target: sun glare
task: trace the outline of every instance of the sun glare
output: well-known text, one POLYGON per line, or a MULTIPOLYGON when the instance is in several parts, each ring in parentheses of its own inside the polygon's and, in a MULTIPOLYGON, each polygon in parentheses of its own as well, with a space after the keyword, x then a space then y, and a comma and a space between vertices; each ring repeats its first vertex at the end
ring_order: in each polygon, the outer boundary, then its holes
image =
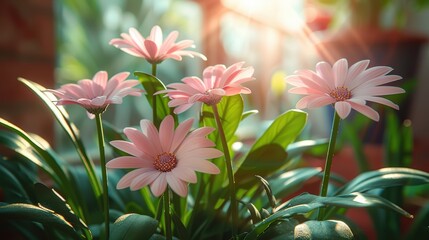
POLYGON ((303 26, 305 21, 304 10, 304 1, 300 0, 290 0, 286 1, 282 0, 274 0, 270 1, 262 0, 222 0, 222 4, 227 8, 240 14, 244 15, 261 23, 286 31, 292 31, 292 32, 300 30, 303 26))

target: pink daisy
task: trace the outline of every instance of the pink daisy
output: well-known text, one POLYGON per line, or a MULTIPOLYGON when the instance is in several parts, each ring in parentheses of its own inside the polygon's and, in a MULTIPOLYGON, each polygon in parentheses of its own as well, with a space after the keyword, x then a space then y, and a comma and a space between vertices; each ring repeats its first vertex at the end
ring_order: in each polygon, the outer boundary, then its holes
POLYGON ((108 74, 104 71, 99 71, 94 76, 92 80, 88 79, 79 80, 77 84, 66 84, 55 90, 49 89, 45 90, 52 93, 60 99, 56 102, 59 105, 76 104, 80 105, 86 109, 90 119, 94 118, 94 114, 98 114, 104 112, 108 105, 113 104, 122 104, 122 98, 128 95, 135 96, 140 96, 142 91, 141 89, 132 88, 140 83, 138 80, 125 80, 129 76, 129 72, 122 72, 115 75, 108 80, 108 74))
POLYGON ((295 75, 287 77, 286 81, 295 87, 289 90, 290 93, 301 94, 306 96, 299 100, 296 105, 297 108, 314 108, 323 106, 333 104, 338 115, 343 119, 348 116, 352 108, 373 120, 378 121, 380 116, 376 111, 367 105, 367 101, 383 104, 398 110, 400 107, 391 101, 379 96, 397 94, 406 92, 402 88, 391 86, 381 86, 381 85, 402 79, 399 75, 386 75, 394 69, 386 66, 378 66, 367 69, 370 60, 359 61, 348 68, 348 63, 346 59, 340 59, 332 66, 325 62, 319 62, 316 66, 316 72, 309 70, 305 70, 297 71, 295 75))
POLYGON ((197 183, 197 177, 195 171, 212 174, 217 174, 220 172, 217 166, 207 160, 223 156, 222 152, 214 148, 215 144, 210 140, 205 137, 215 129, 207 127, 199 128, 189 133, 194 119, 189 119, 181 123, 175 130, 173 117, 169 115, 162 121, 158 131, 152 122, 145 120, 141 120, 140 124, 142 131, 132 128, 125 128, 124 133, 130 141, 117 140, 110 142, 112 146, 125 152, 132 156, 123 156, 113 159, 105 165, 109 168, 136 168, 121 178, 117 185, 118 190, 129 187, 132 190, 137 190, 149 185, 152 192, 155 196, 159 196, 165 191, 168 184, 174 192, 183 197, 188 194, 187 183, 197 183))
POLYGON ((131 55, 146 59, 149 63, 154 64, 160 63, 166 59, 171 58, 180 61, 182 60, 182 56, 199 57, 204 60, 207 58, 202 54, 194 51, 186 50, 188 48, 195 48, 193 40, 183 40, 176 43, 179 33, 176 31, 171 32, 163 42, 163 34, 161 28, 158 26, 154 26, 151 31, 149 36, 145 39, 135 28, 129 28, 129 34, 125 33, 120 34, 122 38, 112 39, 109 44, 114 46, 131 55))
POLYGON ((168 89, 157 92, 157 94, 162 93, 167 93, 168 97, 171 99, 168 104, 171 107, 175 107, 174 113, 178 114, 183 112, 190 108, 195 102, 202 102, 208 105, 213 105, 218 103, 223 96, 230 96, 238 94, 250 94, 251 90, 241 85, 241 84, 254 79, 252 77, 254 70, 252 67, 242 68, 244 62, 239 62, 227 68, 223 65, 208 66, 203 72, 203 80, 197 77, 186 77, 181 80, 184 83, 174 83, 167 85, 168 89))

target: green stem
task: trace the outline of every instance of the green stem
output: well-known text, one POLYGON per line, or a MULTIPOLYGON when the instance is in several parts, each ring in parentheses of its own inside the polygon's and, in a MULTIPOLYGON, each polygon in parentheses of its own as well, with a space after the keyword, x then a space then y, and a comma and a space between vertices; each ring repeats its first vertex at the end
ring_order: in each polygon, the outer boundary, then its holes
MULTIPOLYGON (((333 121, 329 143, 328 148, 326 159, 322 183, 320 194, 320 196, 325 197, 327 194, 330 176, 330 172, 333 158, 338 130, 339 126, 340 118, 336 111, 335 113, 334 111, 333 121)), ((319 210, 318 220, 323 220, 325 211, 324 207, 319 210)))
POLYGON ((100 155, 100 163, 102 174, 103 196, 103 200, 105 228, 105 239, 109 239, 109 232, 110 234, 109 225, 109 202, 108 195, 107 174, 106 165, 104 145, 104 135, 103 131, 101 113, 95 115, 98 135, 98 139, 100 155))
POLYGON ((219 135, 222 145, 224 156, 225 156, 227 172, 229 181, 230 199, 230 208, 232 219, 232 239, 236 239, 237 234, 238 218, 238 203, 236 199, 235 179, 234 178, 233 168, 228 145, 223 127, 220 118, 216 103, 212 106, 215 119, 219 133, 219 135))
MULTIPOLYGON (((153 121, 156 127, 159 127, 160 123, 157 116, 157 105, 156 96, 154 93, 152 96, 152 107, 153 121)), ((155 78, 157 74, 157 65, 158 64, 154 63, 152 65, 152 74, 155 78)))
POLYGON ((165 192, 163 197, 164 199, 164 214, 165 235, 167 240, 172 240, 172 233, 171 224, 170 205, 170 197, 169 188, 167 188, 165 192))

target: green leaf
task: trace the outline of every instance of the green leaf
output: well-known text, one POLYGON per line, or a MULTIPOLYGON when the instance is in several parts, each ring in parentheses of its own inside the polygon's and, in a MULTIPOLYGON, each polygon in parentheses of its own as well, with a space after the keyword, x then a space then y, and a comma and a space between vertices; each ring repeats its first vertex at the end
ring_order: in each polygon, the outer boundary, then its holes
POLYGON ((36 135, 31 135, 27 133, 18 127, 7 121, 1 118, 0 119, 0 126, 2 126, 14 133, 20 136, 25 142, 29 144, 40 157, 40 161, 42 161, 47 164, 52 171, 49 171, 50 176, 58 185, 60 189, 64 192, 68 193, 67 200, 70 205, 75 212, 83 219, 85 219, 85 214, 79 206, 83 205, 82 199, 76 193, 76 186, 72 184, 69 178, 68 174, 67 169, 64 162, 50 147, 46 141, 36 135))
POLYGON ((265 132, 255 143, 252 147, 251 152, 265 145, 270 144, 277 144, 284 148, 285 148, 296 139, 303 129, 306 123, 307 119, 307 113, 300 110, 289 110, 276 118, 270 126, 265 132))
POLYGON ((242 121, 252 115, 257 114, 260 112, 257 110, 248 110, 250 111, 243 112, 241 119, 241 121, 242 121))
POLYGON ((171 215, 173 223, 174 223, 175 231, 176 233, 177 231, 177 237, 178 235, 179 239, 189 239, 188 234, 188 232, 185 226, 176 212, 173 211, 172 215, 171 215))
POLYGON ((63 185, 67 178, 65 173, 61 166, 61 159, 55 157, 53 151, 47 146, 42 144, 42 143, 35 139, 35 137, 27 133, 18 127, 11 123, 1 118, 0 119, 0 125, 8 129, 12 132, 20 136, 25 142, 29 144, 29 147, 33 148, 49 166, 52 170, 54 174, 50 176, 54 179, 58 181, 57 184, 63 185))
POLYGON ((79 235, 75 232, 71 224, 68 222, 61 216, 53 212, 48 209, 41 208, 33 205, 21 203, 17 203, 13 204, 8 204, 0 206, 0 218, 9 221, 22 220, 38 222, 55 229, 61 232, 67 236, 73 239, 80 239, 79 235))
MULTIPOLYGON (((218 110, 220 117, 221 122, 224 130, 226 139, 228 143, 229 149, 231 150, 231 146, 235 139, 235 133, 239 125, 243 110, 244 106, 243 100, 241 95, 233 95, 235 96, 223 97, 222 99, 217 105, 218 110)), ((212 160, 221 170, 221 173, 217 175, 211 183, 213 187, 213 192, 216 192, 225 182, 227 178, 227 174, 224 157, 220 157, 212 160), (226 171, 222 171, 223 169, 226 171)), ((202 109, 202 116, 201 118, 204 126, 208 126, 217 129, 217 126, 214 118, 213 111, 212 107, 205 104, 203 104, 202 109)), ((221 141, 219 137, 218 131, 214 131, 208 136, 216 145, 219 150, 223 151, 221 141)), ((234 157, 231 151, 231 158, 234 157)))
POLYGON ((166 89, 165 85, 159 79, 152 75, 146 73, 140 72, 134 72, 134 75, 137 76, 142 85, 146 92, 146 97, 149 103, 152 107, 156 109, 156 119, 152 120, 159 123, 168 115, 172 115, 172 110, 168 107, 168 103, 169 99, 165 97, 161 94, 155 95, 156 92, 166 89), (154 99, 157 105, 154 107, 154 99))
POLYGON ((267 180, 266 180, 260 176, 256 175, 256 176, 261 182, 267 195, 269 202, 273 211, 275 210, 276 206, 276 199, 267 180))
POLYGON ((149 239, 156 231, 158 225, 158 221, 148 216, 136 214, 127 214, 118 218, 111 227, 110 239, 115 240, 125 240, 123 239, 131 240, 135 239, 138 240, 145 239, 149 239))
POLYGON ((55 174, 51 167, 42 159, 41 159, 39 155, 25 139, 21 137, 18 133, 14 132, 0 131, 0 141, 1 145, 8 148, 16 153, 20 156, 28 160, 34 164, 39 167, 49 175, 56 183, 61 181, 55 174))
POLYGON ((293 218, 289 218, 291 219, 285 219, 273 222, 258 238, 258 239, 263 240, 294 240, 294 231, 295 227, 299 224, 299 221, 293 218))
MULTIPOLYGON (((234 136, 239 124, 242 117, 244 105, 241 95, 233 95, 235 96, 223 97, 222 99, 217 105, 218 110, 222 124, 228 143, 231 144, 234 139, 234 136)), ((204 126, 208 126, 212 127, 217 128, 213 113, 212 107, 204 104, 202 110, 204 126)), ((220 143, 217 131, 211 134, 215 143, 220 143)))
POLYGON ((330 139, 318 139, 316 140, 304 140, 295 142, 288 145, 286 151, 288 154, 288 158, 291 159, 300 155, 307 151, 311 150, 314 148, 327 147, 329 140, 330 139))
POLYGON ((323 197, 305 193, 290 200, 277 209, 280 210, 270 216, 254 226, 253 230, 249 232, 245 239, 255 239, 263 232, 275 221, 285 219, 297 214, 304 214, 321 207, 325 206, 346 207, 383 207, 397 212, 407 217, 413 218, 411 215, 393 203, 379 196, 362 193, 352 193, 350 194, 332 197, 323 197))
POLYGON ((354 192, 349 194, 332 197, 323 197, 306 193, 300 195, 292 199, 285 204, 285 208, 298 205, 304 204, 321 203, 326 206, 347 207, 383 207, 397 212, 407 217, 413 218, 411 215, 401 208, 393 203, 379 196, 365 193, 354 192))
POLYGON ((246 235, 245 240, 254 240, 258 239, 258 236, 264 232, 270 225, 276 221, 286 219, 296 214, 304 214, 311 211, 315 209, 323 206, 323 204, 319 202, 315 202, 311 204, 303 204, 290 207, 286 209, 281 210, 275 213, 269 217, 254 225, 254 228, 246 235))
MULTIPOLYGON (((44 93, 46 89, 42 86, 34 82, 27 80, 23 78, 17 78, 24 84, 40 98, 43 102, 49 109, 55 118, 66 134, 72 142, 75 148, 77 153, 81 160, 90 179, 90 182, 94 192, 94 196, 101 196, 101 185, 95 173, 95 169, 94 165, 87 155, 85 148, 81 139, 80 138, 79 131, 74 124, 70 122, 68 115, 66 111, 63 106, 58 106, 52 102, 57 99, 44 93)), ((101 197, 99 203, 101 206, 101 197)))
POLYGON ((401 168, 383 168, 378 170, 362 173, 338 190, 335 195, 351 193, 352 192, 365 192, 373 189, 380 188, 384 188, 396 186, 412 185, 416 185, 425 184, 429 183, 429 173, 424 172, 419 170, 407 168, 401 168))
POLYGON ((253 224, 255 224, 261 221, 262 218, 260 213, 256 207, 256 206, 249 202, 249 203, 246 204, 244 203, 242 204, 245 204, 248 210, 251 216, 251 217, 253 224))
POLYGON ((88 228, 82 220, 78 218, 65 201, 63 197, 58 194, 54 189, 51 189, 40 183, 35 183, 34 186, 35 191, 39 204, 46 208, 51 210, 60 215, 72 225, 77 229, 81 229, 88 228))
POLYGON ((244 185, 241 187, 248 187, 257 183, 255 178, 252 177, 255 175, 259 175, 265 178, 282 168, 287 164, 287 158, 286 147, 296 139, 304 127, 306 122, 307 116, 305 112, 298 110, 290 110, 276 118, 266 131, 263 134, 254 144, 241 164, 239 169, 235 173, 238 185, 244 185))
POLYGON ((303 182, 321 173, 322 168, 301 168, 288 171, 276 176, 269 179, 269 183, 272 189, 275 196, 280 199, 286 196, 291 193, 298 188, 302 186, 303 182))
POLYGON ((257 184, 257 179, 253 176, 258 175, 263 177, 267 177, 274 172, 282 168, 282 166, 286 164, 287 154, 283 147, 279 145, 275 144, 267 144, 249 153, 235 174, 236 183, 238 187, 249 189, 253 185, 257 184))
POLYGON ((7 165, 8 161, 2 160, 0 162, 0 187, 3 191, 4 197, 3 201, 4 200, 11 202, 23 202, 30 203, 29 198, 24 188, 19 181, 15 175, 16 173, 10 171, 7 165))

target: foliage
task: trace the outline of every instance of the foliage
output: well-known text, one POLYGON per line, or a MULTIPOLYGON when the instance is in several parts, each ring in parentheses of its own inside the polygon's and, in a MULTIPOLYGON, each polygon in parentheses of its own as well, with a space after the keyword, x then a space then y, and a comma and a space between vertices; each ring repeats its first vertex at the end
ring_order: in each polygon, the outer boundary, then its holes
MULTIPOLYGON (((216 129, 208 136, 216 148, 231 156, 233 182, 227 171, 228 163, 223 156, 212 161, 221 170, 219 175, 208 175, 198 174, 196 183, 190 184, 188 194, 184 199, 174 193, 170 199, 169 193, 162 198, 153 197, 148 187, 135 191, 114 188, 127 170, 108 171, 108 199, 110 207, 108 225, 104 225, 102 196, 106 191, 101 189, 100 170, 88 154, 88 149, 81 139, 80 126, 71 120, 65 108, 56 105, 44 87, 34 82, 20 78, 20 82, 30 89, 50 111, 73 147, 81 164, 75 165, 67 161, 44 140, 38 136, 27 132, 7 120, 0 118, 0 144, 5 151, 0 162, 0 187, 3 193, 0 205, 1 230, 29 239, 101 239, 106 237, 104 231, 110 226, 110 239, 164 239, 164 235, 168 237, 171 225, 173 236, 182 239, 230 239, 236 228, 239 234, 233 238, 249 240, 256 239, 292 239, 310 235, 316 238, 349 239, 359 235, 344 217, 347 208, 360 208, 375 209, 392 218, 380 218, 374 213, 373 220, 377 226, 386 220, 413 216, 402 208, 402 187, 419 185, 426 186, 429 182, 429 173, 409 168, 412 137, 410 127, 400 128, 394 116, 387 116, 386 151, 388 158, 385 168, 369 171, 362 156, 361 173, 350 181, 338 181, 326 197, 297 191, 309 181, 321 176, 322 168, 307 166, 302 157, 316 148, 326 149, 327 139, 301 139, 301 133, 306 126, 308 114, 302 110, 291 109, 277 116, 261 134, 249 140, 240 139, 238 131, 244 119, 254 117, 256 110, 245 111, 246 105, 241 95, 225 96, 216 104, 216 108, 204 103, 201 108, 198 125, 216 129), (232 214, 237 214, 238 220, 232 230, 230 220, 232 214), (233 147, 236 142, 245 146, 238 150, 233 147), (237 212, 230 211, 231 206, 238 203, 237 212), (227 197, 235 193, 236 203, 227 197)), ((154 123, 158 123, 168 115, 174 115, 176 125, 180 120, 169 107, 168 99, 155 93, 165 89, 164 82, 155 76, 142 72, 134 72, 146 92, 146 98, 141 98, 152 110, 154 123)), ((104 122, 105 142, 124 139, 122 132, 113 124, 104 122)), ((352 127, 345 126, 345 133, 357 152, 361 152, 362 145, 352 127)), ((88 4, 89 9, 96 8, 93 1, 82 3, 67 1, 70 8, 78 8, 82 4, 88 4)), ((428 210, 427 205, 418 216, 417 224, 425 224, 428 210)), ((422 231, 415 225, 409 235, 410 239, 422 231)), ((127 153, 113 149, 112 153, 116 158, 127 153)), ((84 13, 87 18, 101 13, 97 11, 84 13)), ((392 230, 384 228, 384 233, 392 230)))

